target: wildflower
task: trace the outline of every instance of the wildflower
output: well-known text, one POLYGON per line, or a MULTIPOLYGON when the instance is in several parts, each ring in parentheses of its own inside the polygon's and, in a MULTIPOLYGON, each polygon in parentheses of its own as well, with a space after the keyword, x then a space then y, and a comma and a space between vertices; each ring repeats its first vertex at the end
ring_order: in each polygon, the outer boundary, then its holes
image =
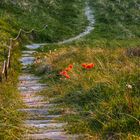
POLYGON ((72 69, 73 67, 72 63, 71 65, 70 63, 69 68, 72 69))
POLYGON ((70 77, 67 73, 67 71, 62 71, 61 70, 60 75, 64 76, 68 79, 70 79, 70 77))
POLYGON ((96 65, 92 63, 90 64, 91 68, 92 68, 96 65))
POLYGON ((68 79, 70 79, 70 76, 67 74, 64 76, 68 79))
POLYGON ((90 64, 89 64, 85 67, 88 69, 90 69, 94 67, 94 64, 92 63, 90 64))
POLYGON ((69 67, 64 70, 67 71, 67 72, 71 70, 73 67, 73 65, 71 64, 68 66, 69 67))
POLYGON ((64 75, 67 75, 67 71, 62 71, 61 70, 60 75, 66 76, 64 75))
POLYGON ((87 64, 83 63, 82 66, 84 68, 86 68, 87 64))
POLYGON ((70 79, 70 77, 67 72, 69 72, 73 67, 73 65, 71 64, 66 68, 65 69, 65 70, 60 72, 59 74, 66 77, 68 79, 70 79))
POLYGON ((129 89, 132 89, 132 85, 128 84, 125 86, 129 89))
POLYGON ((66 72, 67 70, 67 72, 71 70, 72 69, 68 67, 68 68, 65 69, 66 72))
POLYGON ((83 63, 82 66, 82 67, 86 69, 90 69, 94 67, 96 65, 92 63, 88 64, 83 63))

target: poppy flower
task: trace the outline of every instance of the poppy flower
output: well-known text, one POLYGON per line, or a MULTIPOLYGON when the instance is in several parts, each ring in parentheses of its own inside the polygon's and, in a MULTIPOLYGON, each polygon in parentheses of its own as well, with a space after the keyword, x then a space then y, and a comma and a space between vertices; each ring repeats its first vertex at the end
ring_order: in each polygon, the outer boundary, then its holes
POLYGON ((91 69, 92 68, 96 65, 92 63, 90 65, 91 69))
POLYGON ((60 75, 64 76, 68 79, 70 79, 70 77, 67 73, 67 71, 62 71, 61 70, 60 75))
POLYGON ((65 69, 66 72, 67 70, 67 72, 71 70, 72 69, 68 67, 68 68, 65 69))
POLYGON ((68 79, 70 79, 70 76, 67 74, 64 76, 68 79))
POLYGON ((82 66, 84 68, 88 67, 87 66, 87 64, 83 63, 82 66))
POLYGON ((60 75, 66 75, 67 73, 67 71, 62 71, 61 70, 60 75))
POLYGON ((96 65, 92 63, 90 64, 91 68, 92 68, 96 65))
POLYGON ((71 70, 73 67, 73 65, 71 64, 68 66, 69 67, 64 70, 67 71, 67 72, 71 70))
POLYGON ((89 69, 93 68, 94 66, 94 64, 92 63, 90 64, 88 64, 86 68, 89 69))
POLYGON ((86 63, 82 64, 82 67, 86 69, 90 69, 94 67, 96 65, 92 63, 88 64, 84 64, 86 63))
POLYGON ((72 69, 73 67, 72 63, 71 65, 70 63, 69 68, 72 69))

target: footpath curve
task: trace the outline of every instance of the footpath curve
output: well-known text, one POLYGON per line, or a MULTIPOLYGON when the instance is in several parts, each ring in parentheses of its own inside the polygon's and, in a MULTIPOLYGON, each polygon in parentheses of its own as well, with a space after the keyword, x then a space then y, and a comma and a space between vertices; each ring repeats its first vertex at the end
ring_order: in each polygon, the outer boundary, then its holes
POLYGON ((37 49, 37 45, 39 48, 39 46, 52 45, 60 45, 73 42, 74 41, 79 40, 79 39, 84 37, 89 34, 94 30, 95 19, 94 16, 93 11, 89 5, 88 1, 87 3, 86 1, 85 11, 85 15, 88 21, 88 25, 83 32, 82 32, 78 35, 74 37, 61 41, 52 43, 41 43, 33 44, 37 49))

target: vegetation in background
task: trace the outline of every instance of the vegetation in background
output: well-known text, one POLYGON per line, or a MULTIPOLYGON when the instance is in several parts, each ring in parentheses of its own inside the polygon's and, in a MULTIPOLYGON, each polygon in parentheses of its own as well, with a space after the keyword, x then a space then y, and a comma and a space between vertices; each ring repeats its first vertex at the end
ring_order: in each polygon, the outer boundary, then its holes
POLYGON ((132 47, 139 46, 140 42, 140 16, 139 4, 140 6, 139 0, 126 0, 122 1, 116 0, 117 1, 105 0, 97 0, 93 1, 91 0, 90 2, 93 9, 94 17, 95 15, 95 29, 85 38, 77 42, 83 45, 92 45, 98 47, 132 47))
POLYGON ((132 0, 134 1, 128 0, 121 1, 101 0, 96 0, 93 2, 92 0, 92 4, 94 8, 96 21, 95 29, 94 34, 99 38, 103 37, 101 38, 119 39, 123 39, 130 38, 128 39, 139 38, 140 36, 140 24, 139 22, 140 18, 139 13, 140 15, 139 4, 140 4, 138 0, 132 0))
POLYGON ((40 1, 35 2, 31 0, 25 1, 23 0, 22 2, 6 0, 0 3, 0 33, 1 31, 0 38, 0 53, 1 55, 0 60, 2 60, 3 52, 4 48, 7 48, 7 45, 10 37, 15 37, 17 34, 20 28, 27 30, 27 31, 33 29, 31 28, 38 29, 42 28, 44 25, 48 24, 48 29, 47 29, 43 32, 36 32, 32 34, 32 39, 36 40, 38 43, 39 41, 46 42, 56 42, 60 40, 64 40, 64 39, 79 33, 85 27, 86 23, 86 21, 84 13, 84 7, 85 5, 84 0, 75 1, 66 1, 62 0, 58 1, 52 0, 38 2, 40 1))

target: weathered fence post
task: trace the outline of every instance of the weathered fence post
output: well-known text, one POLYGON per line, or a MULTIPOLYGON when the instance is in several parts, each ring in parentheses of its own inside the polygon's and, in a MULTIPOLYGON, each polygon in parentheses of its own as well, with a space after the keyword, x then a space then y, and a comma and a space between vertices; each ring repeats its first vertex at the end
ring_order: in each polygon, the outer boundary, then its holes
POLYGON ((4 61, 1 74, 1 81, 3 81, 3 75, 6 76, 5 73, 6 61, 4 61))
POLYGON ((4 72, 6 80, 8 79, 8 71, 7 66, 7 62, 5 62, 5 74, 4 72))
POLYGON ((4 77, 7 81, 8 77, 8 71, 11 66, 11 50, 14 46, 13 41, 17 41, 17 40, 21 39, 21 34, 23 33, 27 34, 31 34, 32 36, 29 37, 33 37, 33 39, 37 36, 35 32, 35 31, 39 31, 40 32, 46 29, 47 27, 47 25, 46 25, 42 28, 44 29, 39 30, 38 28, 37 30, 33 29, 29 31, 26 31, 22 29, 19 30, 18 35, 14 38, 10 38, 9 40, 9 44, 8 55, 7 57, 7 52, 5 48, 4 51, 4 60, 3 64, 2 69, 0 72, 0 82, 3 82, 4 77))
POLYGON ((0 83, 2 83, 2 73, 0 73, 0 83))
POLYGON ((7 69, 10 68, 10 62, 11 52, 11 48, 9 46, 8 54, 7 65, 7 69))

